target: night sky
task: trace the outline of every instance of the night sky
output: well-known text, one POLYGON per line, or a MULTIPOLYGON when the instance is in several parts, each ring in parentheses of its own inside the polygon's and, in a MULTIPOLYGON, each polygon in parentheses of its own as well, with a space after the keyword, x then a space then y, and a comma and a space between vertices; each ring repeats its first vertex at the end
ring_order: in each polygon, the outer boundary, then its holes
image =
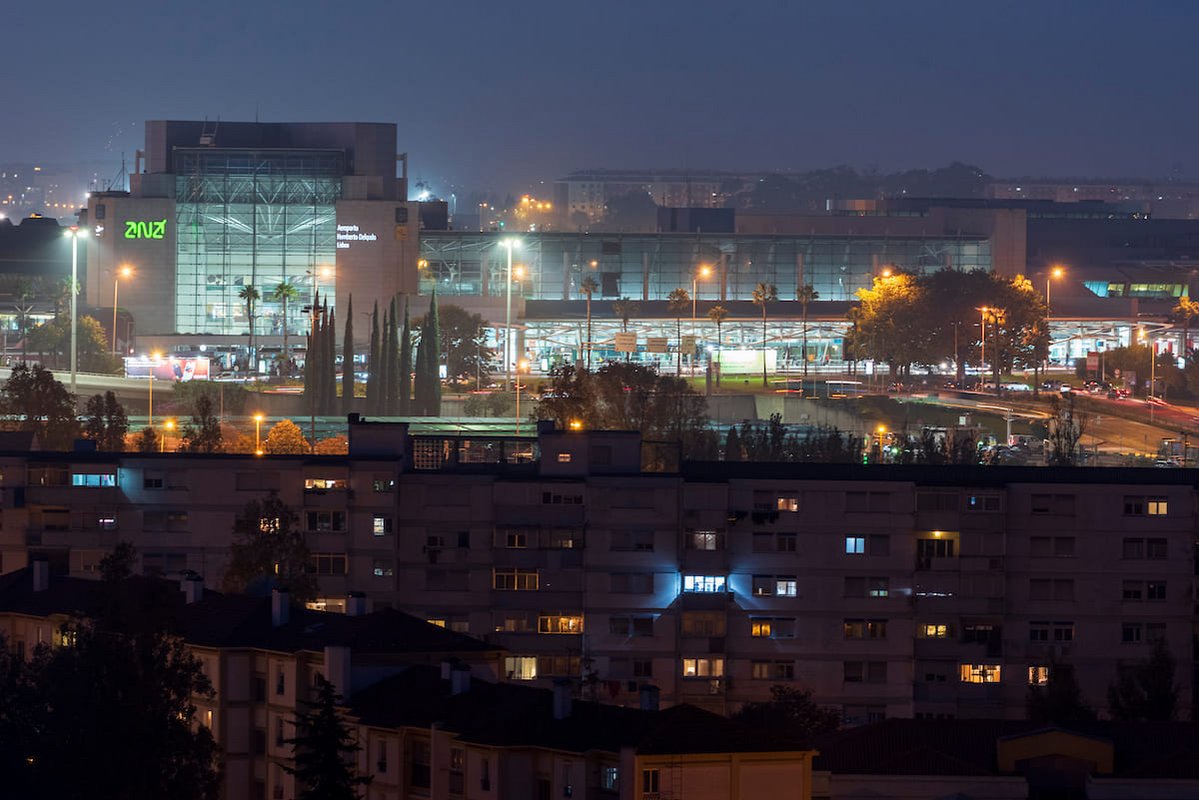
POLYGON ((1198 3, 1189 1, 869 2, 729 0, 519 0, 512 2, 373 0, 208 0, 8 3, 1 14, 0 162, 113 160, 141 146, 145 118, 213 118, 273 121, 395 121, 415 179, 428 180, 439 193, 473 189, 522 190, 585 167, 801 169, 847 164, 887 171, 969 161, 996 175, 1199 176, 1193 152, 1199 129, 1198 3))

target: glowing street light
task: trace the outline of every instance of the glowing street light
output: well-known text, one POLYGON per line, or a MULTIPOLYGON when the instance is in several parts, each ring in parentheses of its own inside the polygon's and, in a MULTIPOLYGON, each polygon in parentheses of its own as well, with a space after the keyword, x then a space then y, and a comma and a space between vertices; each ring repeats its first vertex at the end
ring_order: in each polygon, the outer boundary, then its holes
POLYGON ((517 375, 515 388, 516 392, 516 435, 520 435, 521 416, 520 415, 520 396, 522 385, 520 382, 520 374, 528 371, 530 367, 530 362, 526 359, 522 358, 516 363, 517 375))
POLYGON ((165 453, 165 443, 167 436, 166 432, 174 430, 175 426, 175 420, 166 420, 164 424, 165 430, 160 440, 160 453, 165 453))
POLYGON ((128 265, 122 265, 116 272, 114 278, 114 292, 113 315, 112 338, 112 355, 116 356, 117 326, 117 316, 118 298, 119 278, 130 278, 133 274, 133 268, 128 265))
POLYGON ((153 351, 150 355, 152 362, 149 369, 149 392, 148 415, 148 427, 153 428, 153 396, 154 370, 161 359, 162 354, 158 351, 153 351))
POLYGON ((511 348, 511 302, 513 278, 513 268, 512 255, 513 249, 521 246, 521 240, 509 237, 501 240, 498 245, 506 249, 507 280, 504 349, 504 357, 506 377, 506 388, 511 389, 512 385, 512 358, 513 352, 511 348))
POLYGON ((260 439, 260 426, 264 419, 264 415, 260 413, 256 413, 254 416, 255 426, 255 438, 256 444, 255 449, 257 456, 262 454, 260 439))
POLYGON ((70 290, 70 314, 71 318, 70 341, 70 361, 71 393, 75 393, 77 389, 77 299, 78 277, 78 239, 87 237, 87 232, 76 226, 71 226, 63 234, 72 240, 72 266, 70 290))
POLYGON ((1052 278, 1061 278, 1064 274, 1064 269, 1060 266, 1055 266, 1047 273, 1046 280, 1046 294, 1045 292, 1047 314, 1046 315, 1047 321, 1050 316, 1050 287, 1052 278))
MULTIPOLYGON (((701 278, 705 279, 711 276, 712 270, 710 266, 706 265, 700 265, 693 277, 692 284, 692 336, 695 337, 697 325, 697 306, 698 282, 701 278)), ((691 374, 694 376, 696 355, 694 349, 689 357, 691 365, 691 374)))

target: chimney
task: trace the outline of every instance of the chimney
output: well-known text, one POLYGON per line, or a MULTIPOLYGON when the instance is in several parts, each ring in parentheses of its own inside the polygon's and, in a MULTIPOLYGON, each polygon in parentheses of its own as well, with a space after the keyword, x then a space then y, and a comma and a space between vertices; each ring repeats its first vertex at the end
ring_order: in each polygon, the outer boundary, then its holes
POLYGON ((572 709, 572 688, 570 678, 559 678, 554 680, 553 687, 553 715, 556 720, 565 719, 571 715, 572 709))
POLYGON ((285 590, 276 588, 272 590, 271 598, 272 614, 272 627, 277 628, 287 624, 289 620, 290 604, 290 600, 289 593, 285 590))
POLYGON ((47 591, 49 584, 49 565, 47 561, 41 560, 32 562, 33 588, 33 592, 38 592, 47 591))
POLYGON ((640 709, 648 711, 659 711, 660 691, 659 687, 648 684, 643 684, 639 687, 640 709))
POLYGON ((193 604, 198 602, 203 599, 204 593, 204 584, 202 578, 195 576, 191 576, 181 580, 181 590, 185 597, 185 604, 193 604))
POLYGON ((450 674, 451 686, 451 694, 456 695, 463 694, 469 691, 471 686, 471 674, 469 666, 456 664, 451 666, 450 674))
POLYGON ((355 617, 364 615, 368 613, 367 604, 367 600, 364 593, 360 592, 351 592, 347 595, 346 604, 346 615, 355 617))
POLYGON ((324 668, 323 672, 326 680, 333 685, 335 692, 345 698, 349 697, 352 691, 351 680, 351 651, 350 647, 329 645, 324 648, 324 668))

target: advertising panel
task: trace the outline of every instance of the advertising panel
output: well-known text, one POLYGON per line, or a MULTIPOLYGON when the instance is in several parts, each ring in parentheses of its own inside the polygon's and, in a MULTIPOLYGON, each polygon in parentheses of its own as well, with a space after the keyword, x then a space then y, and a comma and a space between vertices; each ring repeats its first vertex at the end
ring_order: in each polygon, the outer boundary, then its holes
POLYGON ((174 381, 207 380, 210 376, 209 358, 202 356, 170 357, 155 359, 144 356, 125 357, 125 376, 131 378, 149 378, 152 373, 155 380, 174 381))

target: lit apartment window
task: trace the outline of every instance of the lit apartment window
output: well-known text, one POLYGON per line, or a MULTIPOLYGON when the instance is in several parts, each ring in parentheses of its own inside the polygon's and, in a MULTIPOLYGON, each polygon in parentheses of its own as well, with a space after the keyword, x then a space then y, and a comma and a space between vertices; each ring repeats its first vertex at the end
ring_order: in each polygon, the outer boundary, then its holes
POLYGON ((1162 497, 1149 497, 1146 502, 1146 511, 1149 516, 1165 516, 1168 512, 1168 502, 1166 498, 1162 497))
POLYGON ((372 574, 377 577, 389 577, 394 576, 394 561, 390 559, 381 559, 375 558, 372 564, 372 574))
POLYGON ((774 639, 795 638, 795 618, 751 618, 751 636, 758 638, 770 638, 774 639))
POLYGON ((710 678, 723 676, 724 658, 706 658, 682 658, 682 677, 710 678))
POLYGON ((373 491, 379 493, 390 492, 394 490, 395 484, 395 479, 384 477, 375 477, 372 482, 373 491))
POLYGON ((773 620, 769 618, 756 618, 751 620, 751 636, 757 638, 771 638, 773 629, 773 620))
POLYGON ((1000 496, 992 494, 977 494, 967 496, 966 510, 972 512, 998 512, 1000 509, 1000 496))
POLYGON ((775 581, 775 595, 783 597, 797 597, 797 581, 794 577, 786 576, 778 576, 775 581))
POLYGON ((392 533, 392 519, 386 515, 378 514, 374 514, 372 520, 372 533, 376 536, 382 536, 392 533))
POLYGON ((799 498, 796 496, 778 496, 776 505, 778 511, 787 512, 798 512, 800 507, 799 498))
POLYGON ((505 658, 505 671, 509 680, 533 680, 537 678, 537 658, 533 656, 512 656, 505 658))
POLYGON ((1044 686, 1048 685, 1050 677, 1050 667, 1046 665, 1033 665, 1028 667, 1028 684, 1034 686, 1044 686))
POLYGON ((94 473, 73 473, 71 476, 71 485, 75 487, 102 488, 115 487, 117 483, 117 476, 115 470, 114 472, 94 473))
POLYGON ((685 535, 685 545, 687 549, 703 550, 710 551, 720 550, 724 548, 723 535, 713 530, 696 530, 694 531, 688 531, 685 535))
POLYGON ((558 463, 570 463, 572 460, 572 454, 568 452, 559 452, 557 455, 557 459, 558 463))
POLYGON ((950 625, 942 623, 923 623, 918 628, 918 633, 921 638, 943 639, 948 638, 952 635, 952 629, 950 625))
POLYGON ((112 515, 103 515, 97 518, 97 527, 101 530, 112 531, 117 529, 117 518, 112 515))
POLYGON ((995 664, 961 664, 959 668, 959 677, 961 682, 970 683, 1000 683, 1001 665, 995 664))
POLYGON ((537 570, 507 569, 496 568, 493 572, 493 588, 497 590, 522 591, 538 591, 538 574, 537 570))
POLYGON ((867 592, 869 597, 881 598, 889 596, 889 579, 884 577, 872 577, 868 579, 867 592))
POLYGON ((584 620, 582 615, 543 615, 538 618, 538 632, 544 634, 582 634, 584 629, 584 620))
POLYGON ((845 554, 865 554, 865 537, 861 536, 847 536, 845 539, 845 554))
POLYGON ((683 591, 689 593, 717 593, 725 591, 726 580, 725 576, 697 575, 685 575, 683 582, 683 591))
POLYGON ((445 629, 447 626, 447 622, 445 618, 427 618, 426 623, 445 629))
POLYGON ((619 767, 615 766, 603 766, 601 769, 601 790, 615 793, 619 791, 619 767))
POLYGON ((324 478, 306 478, 304 486, 305 490, 344 490, 348 488, 348 481, 344 479, 324 478))

